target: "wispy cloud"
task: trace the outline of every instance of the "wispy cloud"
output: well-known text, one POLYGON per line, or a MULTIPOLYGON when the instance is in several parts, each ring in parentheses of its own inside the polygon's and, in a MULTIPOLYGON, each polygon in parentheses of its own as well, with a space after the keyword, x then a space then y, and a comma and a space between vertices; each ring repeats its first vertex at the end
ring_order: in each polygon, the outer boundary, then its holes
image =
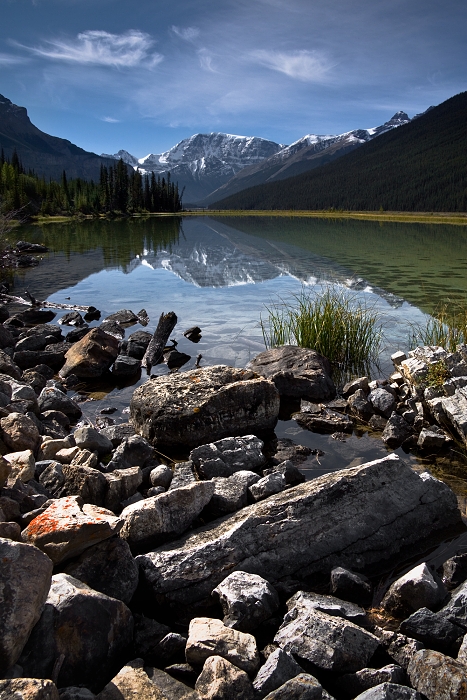
POLYGON ((200 32, 198 28, 194 27, 189 27, 183 28, 172 25, 171 29, 173 33, 174 33, 180 38, 186 41, 193 41, 199 36, 200 32))
POLYGON ((213 57, 211 53, 205 48, 201 48, 197 53, 201 67, 205 70, 209 72, 216 72, 214 68, 212 63, 213 57))
POLYGON ((292 78, 307 82, 321 82, 329 77, 329 72, 333 66, 326 56, 318 51, 300 50, 288 52, 284 52, 269 50, 257 50, 249 53, 252 60, 268 68, 285 74, 292 78))
POLYGON ((27 62, 27 59, 23 57, 10 54, 0 53, 0 65, 16 65, 27 62))
POLYGON ((90 64, 120 68, 130 68, 140 66, 151 68, 155 66, 163 60, 163 56, 155 52, 151 52, 154 42, 150 35, 138 30, 130 30, 121 34, 114 34, 99 30, 88 30, 77 35, 75 40, 49 40, 39 47, 24 47, 36 55, 45 58, 82 64, 90 64))
POLYGON ((108 123, 119 123, 121 120, 106 116, 104 117, 102 117, 101 120, 108 123))

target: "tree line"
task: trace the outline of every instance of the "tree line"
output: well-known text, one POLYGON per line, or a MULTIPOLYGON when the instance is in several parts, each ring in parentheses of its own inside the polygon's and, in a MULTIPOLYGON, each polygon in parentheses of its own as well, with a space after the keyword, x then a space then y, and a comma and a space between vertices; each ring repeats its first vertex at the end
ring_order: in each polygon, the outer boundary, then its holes
POLYGON ((90 181, 80 178, 68 179, 64 170, 59 182, 37 176, 33 170, 24 168, 15 149, 10 159, 6 158, 2 149, 0 156, 0 213, 4 213, 21 210, 22 215, 72 215, 76 214, 91 215, 125 215, 137 213, 178 212, 182 209, 182 200, 183 192, 179 193, 178 184, 171 181, 170 172, 164 177, 157 176, 153 173, 144 175, 138 170, 129 171, 128 167, 121 159, 109 167, 101 165, 99 182, 90 181))

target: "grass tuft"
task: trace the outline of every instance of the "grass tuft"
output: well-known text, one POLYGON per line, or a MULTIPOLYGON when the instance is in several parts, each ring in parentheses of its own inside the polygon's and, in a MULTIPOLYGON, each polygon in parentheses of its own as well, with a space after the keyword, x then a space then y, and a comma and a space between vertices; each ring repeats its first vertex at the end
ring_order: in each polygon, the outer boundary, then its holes
POLYGON ((312 349, 327 357, 334 366, 345 372, 359 372, 368 368, 370 364, 377 362, 382 336, 382 330, 378 313, 355 296, 345 291, 330 287, 319 293, 313 293, 303 290, 297 295, 293 295, 291 302, 281 301, 266 307, 267 318, 260 321, 264 341, 267 348, 289 344, 312 349))
POLYGON ((467 342, 467 309, 458 303, 449 300, 439 305, 431 316, 427 316, 425 324, 413 326, 410 336, 409 343, 412 348, 421 345, 442 346, 447 352, 455 352, 456 346, 467 342))

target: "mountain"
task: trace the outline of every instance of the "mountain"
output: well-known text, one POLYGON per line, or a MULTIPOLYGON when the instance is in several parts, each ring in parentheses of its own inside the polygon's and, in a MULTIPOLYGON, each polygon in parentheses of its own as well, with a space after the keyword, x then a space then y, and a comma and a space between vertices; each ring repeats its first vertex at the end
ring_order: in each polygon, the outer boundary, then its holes
POLYGON ((235 174, 248 165, 260 163, 282 149, 283 145, 257 137, 247 137, 215 132, 208 134, 196 134, 189 138, 183 140, 167 151, 160 154, 150 154, 138 160, 130 154, 122 150, 112 156, 101 154, 107 158, 122 158, 126 163, 139 168, 141 172, 153 172, 162 176, 169 172, 173 181, 178 182, 179 190, 185 187, 184 202, 194 203, 203 199, 213 191, 231 179, 235 174))
POLYGON ((64 169, 69 178, 80 178, 99 180, 100 164, 113 165, 114 161, 100 157, 96 154, 86 151, 67 140, 46 134, 32 124, 24 107, 17 106, 4 96, 0 94, 0 149, 3 149, 5 156, 10 159, 15 149, 24 167, 33 169, 37 175, 59 180, 64 169))
POLYGON ((204 203, 209 204, 247 188, 264 183, 288 178, 321 166, 334 160, 357 148, 363 144, 384 133, 411 121, 405 112, 399 111, 391 119, 380 126, 368 129, 358 129, 338 135, 320 135, 310 134, 305 136, 263 161, 245 168, 238 173, 228 182, 210 194, 204 203))
POLYGON ((467 131, 465 127, 465 116, 467 112, 467 92, 464 92, 429 110, 408 123, 384 133, 331 163, 279 182, 270 182, 250 188, 216 202, 211 208, 234 209, 270 209, 325 210, 330 208, 348 210, 430 211, 467 211, 467 131))

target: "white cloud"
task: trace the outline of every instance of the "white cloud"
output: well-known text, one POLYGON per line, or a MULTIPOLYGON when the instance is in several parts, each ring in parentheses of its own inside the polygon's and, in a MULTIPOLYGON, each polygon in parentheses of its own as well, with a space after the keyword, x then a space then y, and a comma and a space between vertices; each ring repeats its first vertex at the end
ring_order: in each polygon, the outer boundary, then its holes
POLYGON ((120 121, 121 120, 117 119, 111 117, 105 116, 107 117, 102 117, 101 120, 108 123, 119 123, 120 121))
POLYGON ((250 53, 250 57, 256 62, 268 68, 285 74, 296 79, 307 82, 322 82, 325 78, 329 77, 329 71, 333 66, 329 61, 325 55, 317 51, 300 50, 288 52, 284 52, 269 50, 257 50, 250 53))
POLYGON ((205 48, 201 49, 197 51, 201 67, 205 70, 211 72, 216 72, 212 64, 212 54, 205 48))
POLYGON ((180 38, 187 41, 194 41, 198 37, 200 32, 198 28, 194 27, 190 27, 182 28, 172 25, 171 30, 180 38))
POLYGON ((0 53, 0 65, 15 65, 24 63, 28 60, 22 57, 9 54, 0 53))
POLYGON ((138 30, 130 30, 120 35, 98 30, 88 30, 77 35, 76 39, 72 41, 58 40, 47 41, 42 47, 26 47, 36 55, 46 58, 83 64, 90 64, 123 68, 129 68, 139 66, 152 68, 163 60, 163 56, 157 53, 150 52, 154 42, 149 35, 138 30))

